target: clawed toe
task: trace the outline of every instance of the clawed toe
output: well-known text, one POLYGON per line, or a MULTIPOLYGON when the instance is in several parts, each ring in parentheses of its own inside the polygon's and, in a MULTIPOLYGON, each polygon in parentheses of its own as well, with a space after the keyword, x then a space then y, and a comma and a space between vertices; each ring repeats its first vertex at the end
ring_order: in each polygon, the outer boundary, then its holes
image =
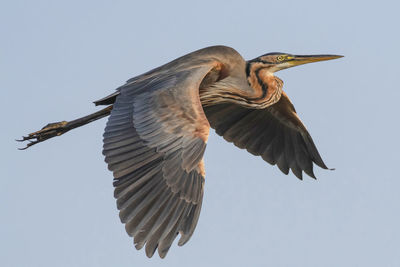
POLYGON ((60 121, 62 122, 50 123, 45 126, 40 130, 29 134, 27 136, 23 136, 22 139, 17 140, 15 141, 21 142, 28 141, 27 145, 23 148, 19 148, 19 150, 24 150, 36 144, 46 140, 53 137, 61 135, 67 131, 69 130, 65 127, 68 123, 67 121, 60 121))

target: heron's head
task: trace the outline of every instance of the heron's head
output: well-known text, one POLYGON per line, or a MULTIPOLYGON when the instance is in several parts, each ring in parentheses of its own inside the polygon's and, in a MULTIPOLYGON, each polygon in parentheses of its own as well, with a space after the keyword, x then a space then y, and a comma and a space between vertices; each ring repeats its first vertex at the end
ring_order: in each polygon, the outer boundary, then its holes
POLYGON ((267 68, 272 72, 280 71, 281 70, 292 67, 304 64, 315 62, 329 60, 344 57, 340 55, 295 55, 283 53, 275 52, 273 53, 269 53, 261 56, 249 61, 249 63, 258 63, 263 65, 267 68))

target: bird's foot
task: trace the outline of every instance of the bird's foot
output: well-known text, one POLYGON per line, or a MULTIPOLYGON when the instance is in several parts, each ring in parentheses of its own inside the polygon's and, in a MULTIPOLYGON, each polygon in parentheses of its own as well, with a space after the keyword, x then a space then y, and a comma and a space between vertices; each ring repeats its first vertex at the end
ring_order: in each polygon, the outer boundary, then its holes
POLYGON ((60 121, 62 122, 50 123, 48 124, 40 130, 29 134, 27 136, 23 136, 22 139, 15 141, 21 142, 28 141, 27 145, 23 148, 19 148, 19 150, 24 150, 38 143, 39 143, 56 136, 59 136, 71 129, 66 127, 68 123, 67 121, 60 121))

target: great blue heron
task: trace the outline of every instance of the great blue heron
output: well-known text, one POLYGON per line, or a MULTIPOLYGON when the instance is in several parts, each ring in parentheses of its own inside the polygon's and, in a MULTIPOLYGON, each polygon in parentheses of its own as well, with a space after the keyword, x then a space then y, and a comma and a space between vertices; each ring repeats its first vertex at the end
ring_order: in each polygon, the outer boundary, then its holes
POLYGON ((114 176, 115 196, 121 220, 130 236, 134 237, 135 248, 140 249, 146 244, 146 255, 151 258, 157 248, 161 258, 165 257, 174 239, 180 233, 179 245, 185 244, 193 233, 197 223, 202 203, 205 171, 202 160, 211 126, 217 133, 240 148, 244 148, 254 155, 260 156, 269 163, 276 166, 287 175, 290 169, 301 180, 303 171, 314 179, 313 162, 321 168, 327 169, 309 133, 297 115, 294 107, 282 88, 284 83, 273 72, 299 65, 342 57, 335 55, 300 56, 282 53, 269 53, 246 62, 239 53, 230 47, 214 46, 198 50, 129 80, 112 94, 95 102, 96 105, 108 105, 103 110, 76 120, 48 124, 41 130, 30 134, 19 141, 29 141, 28 147, 110 114, 104 134, 103 155, 114 176))

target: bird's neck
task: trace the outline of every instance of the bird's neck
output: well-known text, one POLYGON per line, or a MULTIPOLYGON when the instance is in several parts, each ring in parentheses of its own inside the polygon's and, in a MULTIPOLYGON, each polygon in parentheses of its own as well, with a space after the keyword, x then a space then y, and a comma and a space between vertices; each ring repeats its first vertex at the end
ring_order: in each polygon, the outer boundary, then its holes
POLYGON ((282 92, 283 82, 265 67, 256 63, 248 63, 246 68, 247 82, 246 84, 240 83, 234 78, 228 77, 217 82, 206 88, 200 89, 200 99, 203 106, 208 106, 223 103, 233 103, 250 108, 259 109, 265 108, 279 101, 282 92), (243 84, 242 86, 238 86, 238 84, 243 84), (246 86, 248 88, 242 88, 246 86))
POLYGON ((282 93, 283 81, 274 75, 274 73, 272 69, 273 65, 268 65, 264 63, 258 62, 247 62, 246 69, 247 81, 250 87, 254 89, 258 96, 253 99, 252 100, 260 104, 262 109, 275 103, 279 100, 282 93))

